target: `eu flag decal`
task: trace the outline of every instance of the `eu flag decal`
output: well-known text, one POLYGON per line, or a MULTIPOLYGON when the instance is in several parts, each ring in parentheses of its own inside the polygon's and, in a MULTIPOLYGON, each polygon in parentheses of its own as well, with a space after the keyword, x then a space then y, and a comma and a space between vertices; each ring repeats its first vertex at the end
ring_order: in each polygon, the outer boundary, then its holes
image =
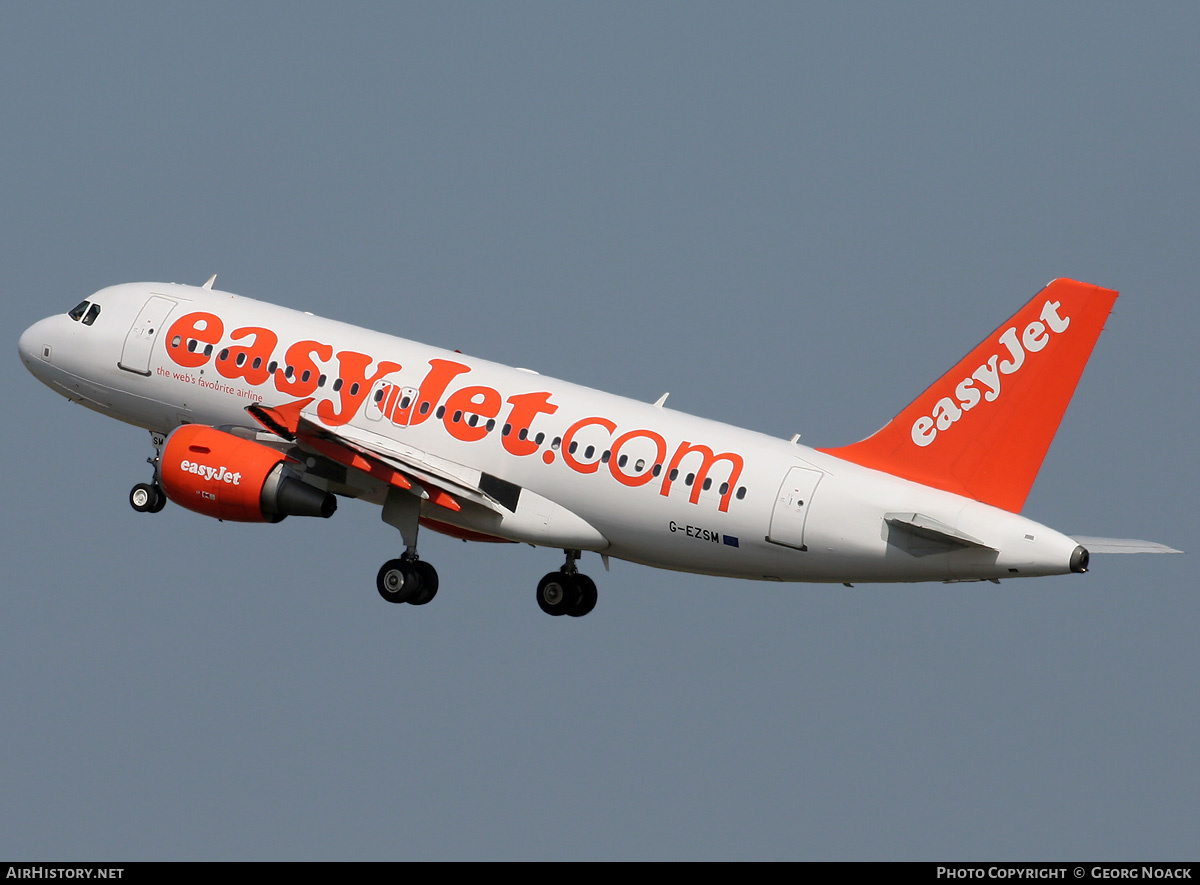
POLYGON ((726 535, 722 535, 723 541, 725 545, 737 548, 739 547, 739 541, 737 537, 726 535))

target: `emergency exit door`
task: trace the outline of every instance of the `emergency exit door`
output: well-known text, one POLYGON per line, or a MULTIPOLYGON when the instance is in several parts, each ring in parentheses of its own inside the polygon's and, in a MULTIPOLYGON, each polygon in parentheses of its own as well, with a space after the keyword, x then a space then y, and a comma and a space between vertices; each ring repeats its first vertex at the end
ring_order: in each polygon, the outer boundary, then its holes
POLYGON ((175 301, 155 295, 150 297, 143 306, 127 335, 118 366, 122 369, 144 375, 150 375, 150 361, 153 345, 164 332, 163 327, 170 312, 175 305, 175 301))
POLYGON ((791 467, 783 480, 773 509, 767 541, 803 550, 807 549, 804 540, 805 525, 814 493, 823 475, 823 471, 807 467, 791 467))

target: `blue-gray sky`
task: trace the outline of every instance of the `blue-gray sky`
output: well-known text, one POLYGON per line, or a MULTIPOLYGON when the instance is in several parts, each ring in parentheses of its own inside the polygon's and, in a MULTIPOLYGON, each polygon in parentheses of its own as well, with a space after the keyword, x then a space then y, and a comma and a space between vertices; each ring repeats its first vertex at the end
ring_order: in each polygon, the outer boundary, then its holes
POLYGON ((990 585, 782 586, 681 575, 585 557, 601 600, 587 619, 548 619, 535 607, 534 585, 561 553, 422 538, 443 588, 428 608, 388 607, 374 592, 374 573, 401 545, 373 507, 347 503, 330 522, 293 519, 275 527, 221 524, 172 506, 155 518, 132 512, 128 486, 147 477, 148 436, 58 399, 19 366, 19 330, 113 282, 218 278, 227 289, 649 400, 670 389, 672 407, 814 444, 841 445, 874 431, 1051 278, 1068 275, 1122 291, 1024 512, 1064 532, 1148 538, 1195 549, 1200 107, 1199 12, 1191 4, 238 4, 8 4, 0 9, 0 308, 10 348, 2 370, 5 588, 0 596, 0 856, 31 858, 632 858, 1195 859, 1200 815, 1195 557, 1095 557, 1092 574, 990 585))

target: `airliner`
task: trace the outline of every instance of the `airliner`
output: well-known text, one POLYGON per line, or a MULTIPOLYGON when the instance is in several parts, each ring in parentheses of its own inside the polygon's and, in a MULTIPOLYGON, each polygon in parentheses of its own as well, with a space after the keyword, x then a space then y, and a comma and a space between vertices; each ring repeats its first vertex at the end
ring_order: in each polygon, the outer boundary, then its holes
POLYGON ((549 615, 584 616, 597 605, 597 584, 577 567, 583 552, 675 571, 768 581, 841 583, 982 581, 1087 572, 1091 553, 1180 552, 1161 544, 1128 539, 1069 537, 1019 514, 1118 292, 1073 280, 1055 279, 874 435, 848 446, 816 448, 672 410, 665 401, 643 402, 214 289, 215 275, 202 286, 135 282, 102 289, 67 312, 37 322, 20 335, 19 352, 26 369, 53 391, 94 411, 151 432, 150 481, 134 484, 128 499, 136 512, 158 513, 168 502, 218 520, 275 523, 288 516, 329 518, 343 497, 380 505, 383 521, 399 530, 404 550, 378 571, 376 589, 387 602, 426 605, 440 586, 436 569, 417 554, 421 527, 473 542, 516 542, 561 550, 565 561, 536 585, 537 604, 549 615))

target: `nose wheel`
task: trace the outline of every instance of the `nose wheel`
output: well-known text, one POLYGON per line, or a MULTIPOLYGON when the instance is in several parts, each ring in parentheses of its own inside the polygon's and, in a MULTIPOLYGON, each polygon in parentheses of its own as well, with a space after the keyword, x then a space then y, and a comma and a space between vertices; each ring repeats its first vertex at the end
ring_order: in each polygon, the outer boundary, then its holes
POLYGON ((152 443, 155 449, 155 456, 146 459, 153 469, 153 479, 151 483, 137 483, 131 490, 129 494, 129 501, 135 511, 140 512, 158 513, 164 508, 167 502, 167 497, 159 483, 161 459, 165 438, 162 434, 151 431, 152 443))
POLYGON ((157 484, 138 483, 131 490, 129 496, 130 504, 136 512, 159 513, 165 506, 167 499, 165 494, 157 484))

